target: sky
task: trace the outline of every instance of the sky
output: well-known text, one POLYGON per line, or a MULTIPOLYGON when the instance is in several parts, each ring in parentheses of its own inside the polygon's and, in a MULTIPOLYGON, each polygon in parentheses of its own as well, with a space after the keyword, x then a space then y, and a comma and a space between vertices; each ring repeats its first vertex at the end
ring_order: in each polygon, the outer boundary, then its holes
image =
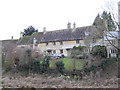
POLYGON ((102 13, 106 8, 108 4, 108 3, 112 3, 115 8, 117 8, 117 4, 119 0, 0 0, 0 40, 12 39, 11 38, 11 36, 14 36, 14 39, 18 39, 20 36, 20 32, 27 28, 27 27, 31 25, 40 32, 44 31, 43 30, 43 27, 46 27, 46 31, 49 31, 63 29, 67 28, 67 23, 69 22, 71 23, 71 27, 73 27, 73 23, 75 22, 76 23, 76 27, 79 27, 92 25, 93 22, 98 13, 102 13))

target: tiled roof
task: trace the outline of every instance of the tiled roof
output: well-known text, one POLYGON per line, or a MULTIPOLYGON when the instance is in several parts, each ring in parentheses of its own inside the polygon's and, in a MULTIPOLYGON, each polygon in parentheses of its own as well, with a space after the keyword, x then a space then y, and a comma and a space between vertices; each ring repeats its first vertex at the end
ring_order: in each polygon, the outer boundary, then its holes
POLYGON ((65 29, 52 31, 48 31, 44 34, 43 35, 41 39, 42 40, 38 42, 44 42, 55 41, 59 41, 72 40, 84 39, 85 35, 85 31, 88 30, 92 31, 90 30, 92 29, 91 26, 87 26, 85 27, 80 27, 73 29, 65 29))
POLYGON ((64 29, 51 31, 39 32, 33 34, 28 38, 26 40, 22 40, 22 39, 18 41, 18 44, 23 44, 21 45, 26 44, 33 44, 33 39, 35 38, 37 41, 37 43, 44 42, 59 41, 74 40, 78 40, 86 38, 85 37, 89 38, 92 37, 93 39, 94 35, 89 33, 94 30, 92 29, 96 29, 92 26, 87 26, 83 27, 80 27, 68 29, 64 29), (85 32, 87 32, 90 34, 87 36, 85 36, 85 32))

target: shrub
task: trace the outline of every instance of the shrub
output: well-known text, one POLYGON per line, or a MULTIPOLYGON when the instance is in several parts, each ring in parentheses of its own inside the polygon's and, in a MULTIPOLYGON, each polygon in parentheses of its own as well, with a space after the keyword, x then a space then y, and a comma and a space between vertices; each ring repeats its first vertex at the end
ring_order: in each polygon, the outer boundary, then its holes
POLYGON ((41 70, 43 73, 47 70, 49 66, 49 62, 50 58, 49 56, 45 56, 45 57, 42 63, 41 64, 41 70))
POLYGON ((50 57, 49 56, 45 56, 43 60, 37 59, 38 58, 33 58, 33 66, 32 64, 33 68, 32 66, 33 72, 35 72, 40 73, 38 72, 43 73, 46 71, 47 71, 47 70, 49 66, 50 57))
POLYGON ((74 46, 73 49, 77 49, 82 50, 87 47, 85 46, 77 46, 79 47, 74 46))
POLYGON ((64 74, 64 63, 60 61, 58 61, 56 62, 57 70, 62 74, 64 74))
POLYGON ((74 46, 71 51, 71 57, 73 58, 80 59, 84 59, 88 56, 87 55, 85 56, 86 53, 84 53, 84 48, 85 50, 86 46, 77 46, 79 47, 74 46))
POLYGON ((113 57, 111 58, 102 59, 100 64, 99 66, 102 70, 106 70, 104 69, 109 66, 113 66, 114 64, 118 62, 118 58, 113 57))
POLYGON ((32 68, 33 72, 35 72, 39 73, 40 71, 40 60, 35 58, 33 58, 32 68))
POLYGON ((91 53, 94 57, 99 56, 101 58, 107 58, 107 50, 105 46, 103 46, 97 45, 93 47, 91 51, 91 53))

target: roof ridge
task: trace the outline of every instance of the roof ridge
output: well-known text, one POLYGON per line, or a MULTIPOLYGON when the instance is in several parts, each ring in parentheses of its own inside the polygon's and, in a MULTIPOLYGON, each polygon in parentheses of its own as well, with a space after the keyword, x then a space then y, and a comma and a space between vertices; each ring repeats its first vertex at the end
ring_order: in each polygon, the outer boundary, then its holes
MULTIPOLYGON (((65 28, 67 29, 61 29, 57 30, 47 31, 45 32, 52 32, 65 30, 71 30, 75 28, 69 28, 71 29, 65 28)), ((76 27, 76 29, 79 28, 91 27, 93 26, 91 25, 88 26, 76 27)))

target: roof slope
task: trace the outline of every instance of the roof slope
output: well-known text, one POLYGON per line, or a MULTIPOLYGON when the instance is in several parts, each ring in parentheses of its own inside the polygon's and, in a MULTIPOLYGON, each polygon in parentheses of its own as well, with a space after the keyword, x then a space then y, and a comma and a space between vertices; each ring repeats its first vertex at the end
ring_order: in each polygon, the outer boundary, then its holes
POLYGON ((72 40, 84 39, 85 35, 85 31, 88 30, 92 31, 90 30, 92 29, 91 26, 87 26, 85 27, 80 27, 73 29, 65 29, 52 31, 48 31, 44 34, 43 35, 41 39, 42 40, 38 42, 44 42, 55 41, 59 41, 72 40))
POLYGON ((17 42, 17 44, 22 45, 29 44, 33 44, 33 39, 35 38, 37 41, 37 43, 44 42, 60 41, 73 40, 78 40, 86 38, 94 38, 96 37, 93 37, 97 35, 94 35, 95 27, 91 26, 86 26, 84 27, 80 27, 68 29, 56 30, 52 31, 38 32, 33 33, 31 36, 26 36, 21 39, 17 42), (85 32, 89 33, 87 34, 89 35, 85 35, 85 32), (92 31, 92 35, 91 33, 92 31))
POLYGON ((33 39, 36 38, 38 40, 40 40, 42 35, 42 32, 36 32, 34 33, 30 36, 25 36, 20 39, 17 43, 19 45, 34 44, 33 43, 33 39))

